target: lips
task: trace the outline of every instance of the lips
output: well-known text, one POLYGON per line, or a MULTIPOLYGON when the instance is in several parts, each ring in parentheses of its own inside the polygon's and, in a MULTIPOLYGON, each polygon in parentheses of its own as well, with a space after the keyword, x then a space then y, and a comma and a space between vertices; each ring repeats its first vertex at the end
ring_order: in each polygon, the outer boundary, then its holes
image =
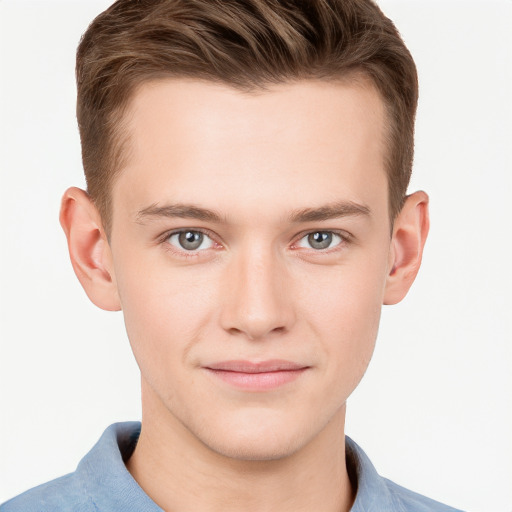
POLYGON ((283 360, 270 360, 259 362, 254 362, 239 360, 233 360, 214 363, 204 367, 211 375, 232 386, 250 391, 265 391, 280 387, 292 382, 301 376, 309 367, 305 365, 294 362, 283 360))
POLYGON ((222 371, 226 371, 248 373, 262 373, 282 371, 294 371, 306 368, 306 366, 296 363, 284 360, 272 360, 255 363, 247 361, 238 361, 229 361, 221 362, 206 366, 208 369, 222 371))

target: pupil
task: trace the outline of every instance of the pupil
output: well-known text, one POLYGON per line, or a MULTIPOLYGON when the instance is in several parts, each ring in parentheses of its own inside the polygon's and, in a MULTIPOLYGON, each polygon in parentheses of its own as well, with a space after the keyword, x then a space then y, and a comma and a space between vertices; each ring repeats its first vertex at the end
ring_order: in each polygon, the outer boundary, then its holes
POLYGON ((185 249, 190 250, 194 250, 198 248, 201 244, 203 240, 203 234, 196 232, 184 232, 179 235, 179 242, 181 246, 185 249))
POLYGON ((317 233, 310 234, 308 238, 309 238, 309 242, 311 246, 316 249, 324 249, 329 247, 332 241, 332 234, 327 232, 315 232, 317 233))

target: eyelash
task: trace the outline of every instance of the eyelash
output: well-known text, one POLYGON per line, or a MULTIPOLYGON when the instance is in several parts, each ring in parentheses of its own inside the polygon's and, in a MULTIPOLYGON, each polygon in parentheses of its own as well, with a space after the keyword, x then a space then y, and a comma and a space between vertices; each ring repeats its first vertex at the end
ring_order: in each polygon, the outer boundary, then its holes
MULTIPOLYGON (((216 237, 212 232, 203 228, 190 228, 174 230, 165 233, 158 239, 159 243, 163 245, 166 250, 182 258, 198 258, 202 253, 207 251, 206 249, 200 250, 194 250, 188 251, 184 249, 180 250, 176 248, 168 242, 171 236, 188 232, 194 232, 201 233, 211 239, 214 245, 221 246, 222 244, 216 241, 216 237)), ((353 237, 350 233, 344 231, 324 229, 317 229, 303 232, 296 236, 294 241, 290 247, 294 250, 301 249, 298 245, 305 237, 317 233, 328 233, 340 237, 340 241, 336 246, 317 250, 310 248, 309 250, 316 254, 329 254, 350 243, 353 237)))

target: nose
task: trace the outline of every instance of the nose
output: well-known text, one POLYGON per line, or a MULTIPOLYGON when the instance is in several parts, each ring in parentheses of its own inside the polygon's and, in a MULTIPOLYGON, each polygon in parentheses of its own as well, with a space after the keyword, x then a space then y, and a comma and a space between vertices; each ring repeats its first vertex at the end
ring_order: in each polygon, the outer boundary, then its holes
POLYGON ((283 334, 290 330, 295 321, 294 303, 290 296, 291 284, 286 268, 286 263, 268 248, 261 248, 249 247, 235 256, 226 270, 227 275, 224 283, 221 318, 222 327, 232 335, 242 335, 251 340, 260 340, 276 334, 283 334))

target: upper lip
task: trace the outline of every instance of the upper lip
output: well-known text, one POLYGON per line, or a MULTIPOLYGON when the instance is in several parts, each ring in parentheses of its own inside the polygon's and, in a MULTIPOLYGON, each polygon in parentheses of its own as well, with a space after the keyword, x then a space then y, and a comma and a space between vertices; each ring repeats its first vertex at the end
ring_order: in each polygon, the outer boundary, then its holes
POLYGON ((309 366, 285 360, 276 360, 278 359, 258 362, 254 362, 241 360, 232 360, 219 362, 205 366, 206 369, 221 371, 228 371, 242 373, 262 373, 299 370, 307 368, 309 366))

